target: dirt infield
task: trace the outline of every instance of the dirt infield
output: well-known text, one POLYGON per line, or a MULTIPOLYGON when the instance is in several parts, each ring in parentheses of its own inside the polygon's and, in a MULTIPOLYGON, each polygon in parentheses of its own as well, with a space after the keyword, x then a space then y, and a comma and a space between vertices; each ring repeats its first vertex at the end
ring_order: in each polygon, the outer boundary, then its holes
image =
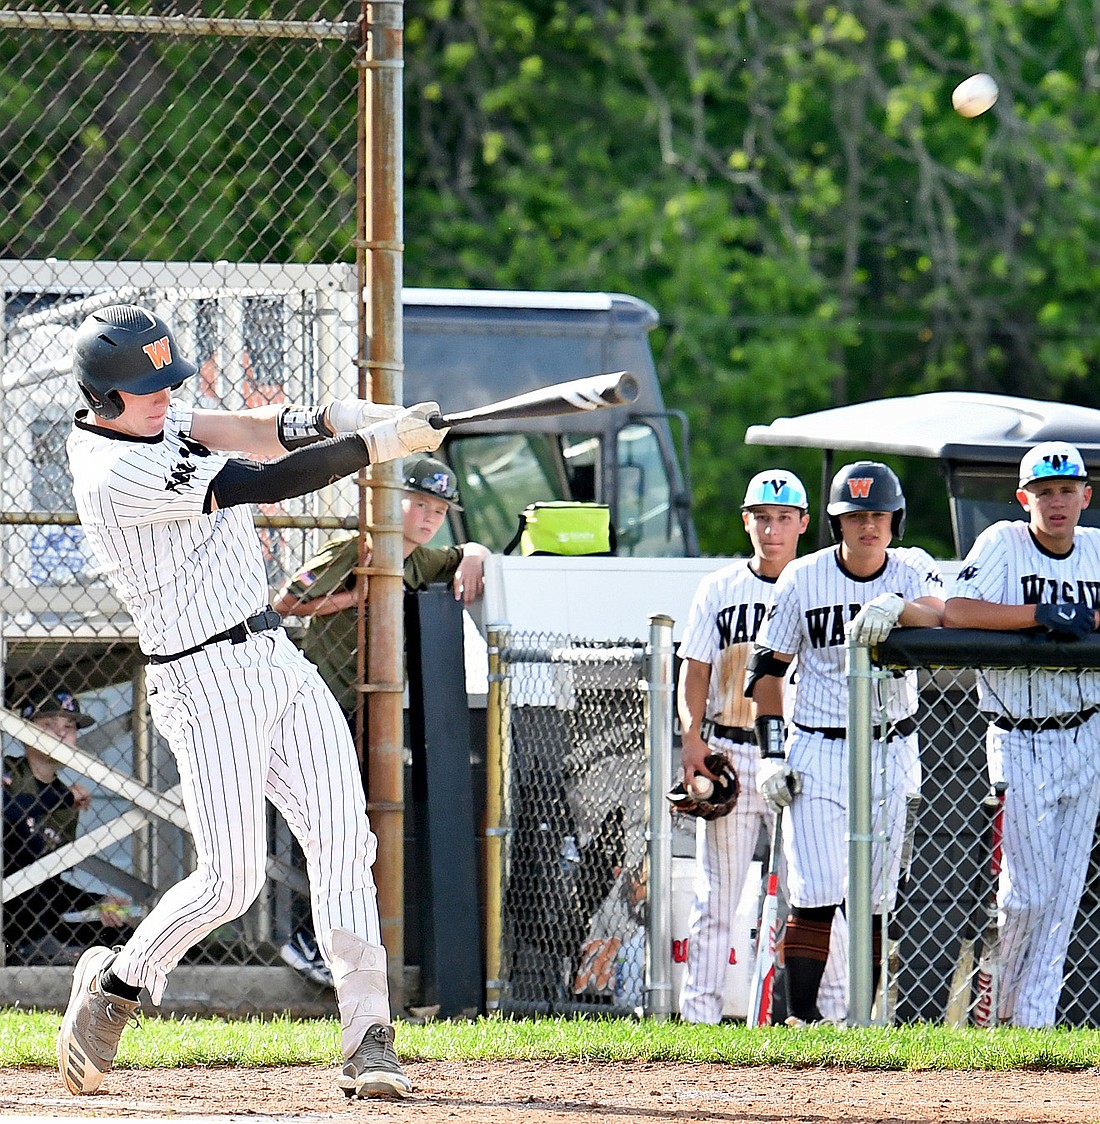
POLYGON ((422 1062, 407 1066, 417 1091, 404 1102, 348 1101, 333 1086, 334 1070, 311 1067, 252 1070, 231 1068, 115 1071, 98 1097, 70 1098, 51 1069, 0 1069, 0 1116, 180 1119, 201 1116, 240 1116, 339 1120, 354 1117, 400 1124, 483 1124, 502 1121, 549 1121, 555 1124, 618 1124, 712 1120, 770 1124, 781 1121, 911 1124, 988 1124, 1016 1121, 1075 1124, 1100 1121, 1100 1070, 1066 1073, 1026 1071, 885 1073, 828 1068, 808 1070, 655 1064, 573 1064, 532 1062, 448 1063, 422 1062))

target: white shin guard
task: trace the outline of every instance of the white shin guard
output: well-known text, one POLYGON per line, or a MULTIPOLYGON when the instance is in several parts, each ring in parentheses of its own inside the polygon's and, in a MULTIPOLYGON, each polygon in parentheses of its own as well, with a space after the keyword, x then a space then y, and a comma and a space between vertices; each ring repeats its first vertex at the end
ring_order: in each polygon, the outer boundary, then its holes
POLYGON ((380 1023, 390 1024, 386 950, 380 945, 373 945, 348 930, 334 928, 331 937, 331 969, 342 1025, 342 1052, 345 1060, 353 1056, 370 1026, 380 1023))

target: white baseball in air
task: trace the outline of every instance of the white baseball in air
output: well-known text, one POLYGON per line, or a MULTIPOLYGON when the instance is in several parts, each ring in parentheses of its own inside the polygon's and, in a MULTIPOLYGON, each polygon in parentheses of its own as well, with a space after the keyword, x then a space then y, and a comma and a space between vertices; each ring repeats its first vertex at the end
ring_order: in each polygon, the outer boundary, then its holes
POLYGON ((692 788, 697 796, 702 799, 706 799, 710 797, 714 790, 714 782, 704 775, 696 774, 692 782, 692 788))
POLYGON ((999 90, 996 82, 988 73, 977 73, 962 81, 952 93, 952 105, 962 117, 973 118, 989 110, 997 101, 999 90))

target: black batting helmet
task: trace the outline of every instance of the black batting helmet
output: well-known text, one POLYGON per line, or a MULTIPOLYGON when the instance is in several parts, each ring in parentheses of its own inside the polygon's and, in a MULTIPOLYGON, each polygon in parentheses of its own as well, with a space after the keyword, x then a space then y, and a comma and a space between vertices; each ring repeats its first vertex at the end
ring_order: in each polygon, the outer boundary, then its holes
POLYGON ((861 511, 893 512, 891 527, 893 538, 902 539, 905 522, 905 500, 898 477, 886 464, 870 461, 861 461, 842 467, 835 475, 831 483, 827 511, 833 539, 840 542, 839 516, 845 513, 861 511))
POLYGON ((135 305, 118 305, 107 307, 89 315, 78 328, 73 345, 72 370, 79 390, 96 415, 108 420, 118 417, 124 408, 118 391, 134 394, 149 394, 167 387, 175 388, 197 371, 196 365, 179 354, 173 335, 165 322, 149 310, 135 305))
POLYGON ((445 463, 428 456, 424 456, 404 461, 404 489, 417 491, 447 502, 449 506, 458 511, 464 510, 459 501, 459 495, 455 474, 445 463))

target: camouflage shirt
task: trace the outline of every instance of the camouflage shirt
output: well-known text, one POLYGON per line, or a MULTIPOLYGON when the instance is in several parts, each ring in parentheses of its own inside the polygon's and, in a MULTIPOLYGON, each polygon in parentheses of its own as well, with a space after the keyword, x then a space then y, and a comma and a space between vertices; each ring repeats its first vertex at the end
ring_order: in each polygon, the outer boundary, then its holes
MULTIPOLYGON (((345 713, 350 715, 356 707, 356 681, 358 637, 355 609, 311 617, 301 645, 303 652, 317 667, 345 713)), ((333 536, 314 557, 307 561, 290 583, 289 591, 301 601, 312 601, 335 592, 352 590, 356 584, 354 570, 358 560, 358 532, 344 532, 333 536)), ((404 561, 404 588, 410 592, 422 590, 435 583, 450 583, 464 557, 460 546, 443 547, 417 546, 404 561)))

